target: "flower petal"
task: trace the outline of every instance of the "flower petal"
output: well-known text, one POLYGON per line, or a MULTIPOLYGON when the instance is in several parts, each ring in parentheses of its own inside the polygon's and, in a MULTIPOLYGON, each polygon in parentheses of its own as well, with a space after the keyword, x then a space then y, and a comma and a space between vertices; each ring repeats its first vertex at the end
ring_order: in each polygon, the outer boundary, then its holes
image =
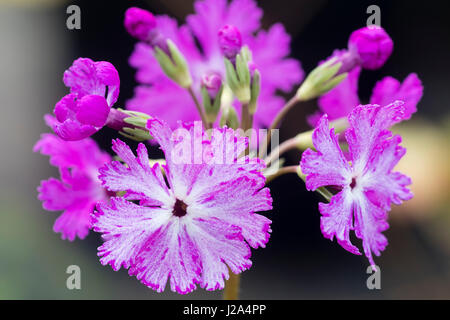
POLYGON ((360 254, 359 250, 351 243, 350 236, 350 230, 353 230, 353 200, 350 194, 349 186, 347 187, 340 192, 332 197, 330 203, 319 203, 319 210, 322 215, 320 222, 321 230, 324 237, 331 240, 335 237, 339 244, 348 251, 354 254, 360 254))
POLYGON ((353 166, 356 172, 363 172, 372 151, 377 144, 393 135, 388 130, 390 127, 404 119, 404 103, 399 100, 386 106, 372 105, 360 105, 353 110, 348 117, 350 126, 345 135, 349 148, 350 155, 353 160, 353 166))
POLYGON ((86 95, 77 101, 79 106, 76 115, 76 119, 82 124, 87 125, 91 125, 98 128, 101 128, 105 125, 110 109, 105 98, 97 95, 86 95))
POLYGON ((350 169, 349 165, 340 148, 337 137, 334 133, 334 129, 329 129, 328 115, 324 115, 320 120, 312 136, 312 140, 316 151, 309 149, 303 152, 300 165, 302 173, 306 175, 306 188, 309 190, 315 190, 320 187, 325 186, 343 186, 349 183, 350 169))
POLYGON ((100 179, 105 187, 112 191, 126 191, 126 197, 131 198, 139 198, 143 200, 146 205, 159 206, 173 201, 163 177, 160 166, 156 163, 152 168, 150 165, 147 150, 143 143, 139 144, 136 158, 128 146, 119 139, 113 140, 112 148, 126 165, 121 164, 119 161, 114 161, 100 168, 100 179))
POLYGON ((411 184, 410 178, 398 172, 392 172, 393 169, 406 152, 406 149, 400 146, 401 141, 401 137, 397 135, 392 138, 379 144, 375 148, 367 166, 363 182, 366 194, 372 202, 385 210, 390 210, 391 203, 400 204, 405 200, 410 200, 413 196, 411 192, 406 186, 411 184))
POLYGON ((95 62, 88 58, 79 58, 73 62, 72 66, 69 69, 65 71, 63 79, 65 85, 71 89, 71 93, 77 94, 79 98, 81 98, 86 95, 98 95, 106 98, 109 106, 112 106, 117 100, 119 92, 120 81, 119 76, 117 71, 111 63, 104 61, 95 62))
POLYGON ((410 119, 411 115, 417 111, 417 105, 421 98, 423 93, 423 87, 421 81, 415 73, 412 73, 406 77, 402 84, 396 79, 392 77, 386 77, 379 81, 374 88, 370 102, 372 104, 385 105, 393 101, 398 100, 404 101, 405 113, 404 118, 405 120, 410 119))
POLYGON ((151 234, 163 225, 164 221, 168 219, 170 213, 165 209, 150 207, 139 206, 122 198, 111 198, 111 204, 99 203, 97 206, 97 210, 92 216, 92 226, 94 231, 103 233, 102 237, 106 240, 98 249, 98 254, 101 258, 100 260, 103 265, 110 264, 113 269, 117 271, 122 267, 129 268, 135 259, 137 254, 145 244, 151 234))

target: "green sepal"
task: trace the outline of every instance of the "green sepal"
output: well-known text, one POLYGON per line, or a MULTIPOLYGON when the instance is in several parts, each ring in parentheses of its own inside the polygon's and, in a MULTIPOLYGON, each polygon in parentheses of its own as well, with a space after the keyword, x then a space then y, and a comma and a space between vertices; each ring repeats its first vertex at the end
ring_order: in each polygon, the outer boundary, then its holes
POLYGON ((167 76, 173 80, 182 87, 186 88, 190 87, 192 83, 192 79, 189 72, 188 65, 186 60, 175 44, 169 39, 167 41, 167 45, 170 53, 170 57, 162 50, 156 46, 155 49, 155 57, 163 70, 167 76))
POLYGON ((257 105, 257 100, 260 92, 261 82, 260 72, 256 69, 253 75, 251 89, 251 98, 249 104, 249 113, 253 115, 256 111, 257 105))

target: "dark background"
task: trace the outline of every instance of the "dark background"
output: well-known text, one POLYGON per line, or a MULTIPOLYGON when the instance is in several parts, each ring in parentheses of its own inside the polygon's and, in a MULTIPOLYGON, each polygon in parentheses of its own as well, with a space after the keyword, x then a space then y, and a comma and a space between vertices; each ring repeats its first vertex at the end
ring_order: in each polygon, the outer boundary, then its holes
MULTIPOLYGON (((414 191, 421 201, 405 210, 394 210, 391 214, 391 227, 385 233, 390 243, 385 252, 374 260, 381 268, 381 290, 368 290, 366 285, 368 261, 365 256, 353 256, 337 244, 324 238, 320 232, 317 206, 320 196, 306 191, 303 182, 294 175, 284 175, 270 184, 275 209, 267 215, 273 220, 272 235, 267 248, 253 251, 253 267, 242 275, 241 297, 245 299, 309 299, 320 298, 403 299, 407 298, 450 299, 448 180, 448 119, 450 55, 450 21, 443 1, 278 1, 257 1, 264 11, 263 29, 280 20, 292 37, 292 57, 300 60, 306 73, 336 48, 344 48, 352 31, 365 25, 367 19, 366 8, 374 3, 381 8, 381 24, 394 40, 394 52, 384 67, 376 71, 362 73, 359 92, 362 101, 368 101, 372 88, 376 81, 389 74, 402 81, 410 72, 417 72, 425 88, 419 111, 411 123, 399 129, 411 134, 411 142, 421 132, 430 133, 424 144, 439 142, 437 155, 442 161, 434 166, 419 156, 409 164, 413 171, 419 169, 435 171, 439 181, 427 180, 414 191), (441 193, 428 204, 427 197, 420 197, 422 188, 429 188, 439 182, 441 193)), ((3 85, 15 91, 4 94, 30 96, 28 102, 20 103, 20 115, 33 129, 23 132, 23 121, 9 123, 2 142, 7 149, 18 134, 20 146, 12 148, 18 156, 8 156, 7 163, 18 166, 16 158, 27 157, 29 162, 23 161, 26 170, 13 170, 2 164, 2 196, 0 237, 5 239, 0 247, 0 298, 45 298, 60 299, 87 298, 107 299, 126 298, 180 298, 168 290, 163 294, 157 294, 126 274, 124 270, 115 273, 110 267, 102 267, 96 256, 96 248, 102 242, 97 234, 91 233, 85 241, 64 242, 50 230, 57 214, 43 212, 35 190, 40 180, 56 173, 42 156, 31 153, 31 146, 46 129, 40 120, 42 115, 51 111, 55 102, 66 92, 61 80, 63 71, 79 56, 110 61, 118 69, 121 80, 120 97, 116 106, 123 106, 133 93, 135 71, 127 63, 135 43, 123 27, 123 13, 130 5, 145 8, 156 14, 170 14, 182 22, 185 16, 193 11, 192 1, 36 1, 42 4, 8 4, 0 7, 1 17, 10 17, 10 33, 5 39, 14 39, 12 48, 6 41, 2 43, 12 62, 18 62, 15 70, 5 60, 1 66, 6 73, 1 78, 3 85), (82 272, 82 291, 68 291, 65 286, 65 268, 71 264, 80 265, 82 272), (71 31, 65 28, 66 15, 65 8, 70 4, 79 4, 82 14, 82 29, 71 31), (9 82, 11 75, 17 72, 17 68, 23 68, 23 81, 9 82), (26 88, 28 82, 29 87, 42 86, 36 100, 26 88), (18 60, 19 50, 27 50, 25 68, 18 60), (29 27, 12 29, 21 24, 16 19, 26 19, 29 27), (35 31, 43 41, 36 41, 35 31), (42 59, 31 62, 37 56, 42 59)), ((280 141, 308 128, 304 117, 316 109, 314 101, 292 111, 282 126, 280 141)), ((105 129, 94 136, 105 151, 109 149, 114 132, 105 129)), ((199 289, 187 298, 220 298, 220 292, 211 293, 199 289)), ((287 154, 287 165, 298 164, 300 155, 292 152, 287 154)), ((421 144, 418 154, 427 153, 421 144)), ((435 176, 426 172, 425 176, 435 176)))

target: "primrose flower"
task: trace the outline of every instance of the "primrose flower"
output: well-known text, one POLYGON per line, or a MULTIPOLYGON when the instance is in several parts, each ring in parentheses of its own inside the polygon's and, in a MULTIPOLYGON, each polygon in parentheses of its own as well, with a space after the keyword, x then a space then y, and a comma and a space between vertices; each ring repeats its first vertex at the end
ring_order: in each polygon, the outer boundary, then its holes
POLYGON ((100 260, 103 265, 110 264, 113 269, 129 268, 129 274, 134 275, 144 284, 159 292, 163 291, 169 278, 172 291, 185 294, 194 290, 197 284, 208 290, 224 289, 224 280, 229 278, 228 266, 233 273, 239 273, 251 267, 251 248, 264 247, 269 238, 271 220, 254 212, 270 210, 272 201, 269 189, 264 187, 265 179, 261 172, 265 165, 261 160, 245 157, 237 158, 248 146, 247 138, 240 137, 231 128, 214 129, 210 139, 200 126, 188 126, 172 131, 165 123, 152 118, 147 125, 149 132, 160 145, 165 154, 167 166, 150 165, 146 148, 142 143, 137 148, 137 158, 127 145, 118 139, 113 141, 113 149, 126 165, 115 161, 100 169, 102 182, 110 191, 126 191, 125 196, 111 198, 111 204, 99 203, 93 218, 93 230, 102 233, 105 241, 99 249, 100 260), (195 149, 190 152, 190 145, 195 149), (197 146, 201 151, 194 151, 197 146))
POLYGON ((80 58, 75 60, 70 68, 64 72, 63 80, 66 86, 70 88, 71 93, 63 97, 55 106, 54 113, 56 117, 57 121, 53 123, 52 127, 56 134, 64 140, 71 141, 83 139, 93 134, 102 128, 107 122, 111 107, 117 100, 119 92, 120 79, 117 71, 111 63, 104 61, 95 62, 88 58, 80 58))
MULTIPOLYGON (((81 240, 87 236, 90 226, 90 216, 97 201, 107 200, 108 196, 98 177, 98 169, 111 160, 109 155, 101 151, 93 140, 89 138, 78 141, 66 141, 53 134, 47 133, 42 135, 40 140, 35 145, 33 151, 50 156, 50 163, 60 169, 60 179, 51 178, 47 180, 43 180, 38 188, 39 197, 44 209, 51 211, 64 211, 55 222, 53 230, 62 234, 62 239, 74 240, 78 236, 81 240)), ((56 121, 52 116, 46 116, 46 120, 49 124, 56 121)))
MULTIPOLYGON (((338 86, 319 98, 318 103, 320 111, 308 117, 308 121, 313 128, 323 114, 327 114, 329 121, 348 116, 354 107, 360 104, 360 100, 358 96, 358 82, 361 68, 357 67, 348 74, 347 78, 342 81, 338 86)), ((423 93, 423 87, 421 81, 415 73, 411 73, 401 82, 394 78, 389 76, 384 78, 378 82, 373 89, 370 101, 371 104, 385 105, 393 101, 399 100, 404 102, 404 120, 410 119, 413 113, 417 112, 417 105, 421 98, 423 93)))
MULTIPOLYGON (((261 90, 258 99, 258 107, 253 119, 256 127, 268 126, 284 104, 284 99, 277 95, 278 91, 288 92, 303 79, 303 72, 298 61, 286 57, 290 51, 290 37, 280 23, 275 24, 267 31, 260 30, 260 22, 262 11, 253 0, 234 0, 230 2, 223 0, 199 0, 194 3, 195 13, 186 17, 187 24, 178 27, 176 20, 165 16, 156 16, 158 32, 166 39, 173 41, 187 61, 192 79, 192 87, 199 101, 201 101, 201 83, 205 75, 218 74, 224 82, 225 78, 224 54, 222 51, 224 43, 218 33, 226 26, 233 26, 233 30, 238 30, 243 45, 247 45, 252 54, 252 69, 256 66, 261 75, 261 90)), ((134 97, 125 104, 128 109, 147 113, 165 120, 174 129, 179 120, 188 122, 200 119, 194 103, 188 92, 166 76, 155 58, 153 46, 146 42, 139 42, 129 60, 131 65, 137 69, 136 79, 140 84, 135 90, 134 97)), ((237 100, 229 102, 240 112, 240 104, 237 100)), ((233 50, 237 48, 238 41, 233 41, 233 50)), ((237 35, 233 40, 239 40, 237 35)))
POLYGON ((377 105, 360 105, 353 110, 348 117, 350 126, 345 135, 349 148, 348 159, 344 155, 339 145, 338 138, 333 129, 329 129, 329 124, 327 114, 322 117, 313 133, 313 143, 316 151, 308 149, 303 153, 300 165, 302 173, 306 176, 305 181, 307 190, 315 190, 320 187, 331 186, 338 189, 338 193, 332 196, 329 203, 319 203, 319 210, 321 214, 321 229, 324 236, 331 240, 335 237, 340 245, 345 249, 355 254, 360 254, 359 249, 350 242, 350 231, 354 230, 356 236, 362 240, 363 250, 371 265, 375 266, 372 253, 379 256, 388 244, 386 237, 381 233, 388 228, 387 215, 392 203, 399 204, 405 200, 411 199, 413 195, 406 186, 412 183, 410 178, 398 172, 391 171, 406 152, 404 148, 400 146, 401 137, 397 135, 393 136, 387 129, 404 118, 404 110, 402 102, 397 101, 384 107, 377 105))

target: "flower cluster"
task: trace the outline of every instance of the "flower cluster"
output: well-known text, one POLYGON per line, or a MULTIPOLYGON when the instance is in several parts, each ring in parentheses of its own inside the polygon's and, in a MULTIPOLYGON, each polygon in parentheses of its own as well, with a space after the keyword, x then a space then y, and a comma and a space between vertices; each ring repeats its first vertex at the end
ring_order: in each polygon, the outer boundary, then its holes
MULTIPOLYGON (((241 45, 247 45, 252 54, 252 62, 258 69, 261 74, 261 91, 259 97, 259 106, 254 118, 256 127, 268 126, 275 115, 284 104, 284 100, 275 93, 279 91, 289 91, 303 79, 303 73, 300 63, 296 60, 286 57, 289 53, 290 38, 281 24, 276 24, 267 31, 260 30, 261 11, 253 0, 235 0, 230 3, 225 0, 201 0, 194 3, 195 13, 187 17, 185 25, 178 26, 175 19, 165 16, 155 16, 155 28, 159 36, 174 42, 189 62, 189 67, 193 80, 193 87, 196 95, 200 98, 200 85, 203 78, 216 73, 224 82, 225 78, 225 67, 223 63, 223 57, 233 58, 239 50, 241 45), (194 39, 198 40, 200 47, 196 46, 194 39)), ((201 119, 195 111, 195 106, 188 92, 172 81, 163 71, 154 55, 155 40, 137 43, 129 63, 137 69, 136 79, 141 84, 136 88, 134 96, 126 105, 128 109, 144 112, 166 120, 174 128, 179 120, 192 121, 201 119)), ((239 112, 239 101, 232 100, 227 103, 234 105, 239 112)), ((136 29, 127 28, 132 35, 136 34, 136 29)), ((137 37, 141 42, 143 37, 137 37)))
POLYGON ((46 115, 45 120, 56 134, 43 134, 33 150, 50 156, 50 163, 59 169, 60 179, 51 178, 40 183, 38 196, 45 210, 64 212, 55 222, 54 231, 62 233, 62 239, 85 238, 90 228, 102 235, 103 244, 98 248, 99 261, 117 271, 122 267, 148 287, 162 293, 169 281, 171 290, 185 295, 199 287, 209 290, 224 289, 231 273, 238 274, 251 267, 251 249, 265 247, 271 234, 271 220, 261 214, 272 209, 272 199, 268 185, 271 180, 285 173, 296 173, 304 180, 307 189, 321 193, 329 203, 319 203, 321 233, 354 254, 361 252, 350 240, 350 230, 355 232, 371 265, 375 266, 372 254, 378 255, 387 247, 387 238, 381 233, 388 228, 387 216, 392 204, 398 205, 413 196, 407 187, 412 181, 403 174, 393 170, 406 151, 401 145, 401 136, 391 134, 390 128, 398 122, 409 119, 416 110, 423 91, 421 82, 416 74, 410 74, 402 83, 389 76, 376 83, 369 105, 361 105, 356 89, 361 69, 372 70, 380 68, 393 52, 393 41, 383 28, 375 26, 362 28, 352 33, 346 49, 336 51, 307 75, 302 84, 303 72, 298 61, 288 57, 290 39, 281 24, 276 24, 267 31, 260 30, 261 11, 253 0, 197 0, 194 13, 180 27, 173 18, 153 14, 140 8, 129 8, 124 14, 124 28, 138 41, 129 63, 137 69, 138 86, 126 110, 112 108, 118 99, 120 79, 116 68, 109 62, 78 58, 64 74, 64 83, 71 91, 55 105, 54 116, 46 115), (297 104, 317 97, 320 110, 308 119, 313 129, 286 141, 266 155, 253 149, 256 145, 252 128, 270 127, 266 139, 259 141, 259 150, 267 151, 272 129, 276 129, 289 110, 297 104), (135 155, 125 141, 114 139, 111 148, 116 154, 114 160, 99 148, 91 137, 105 126, 112 128, 126 138, 158 145, 164 154, 164 159, 150 159, 145 143, 139 143, 135 155), (284 166, 278 155, 294 147, 302 151, 300 166, 284 166), (280 91, 288 92, 299 84, 295 95, 286 103, 276 94, 280 91))

